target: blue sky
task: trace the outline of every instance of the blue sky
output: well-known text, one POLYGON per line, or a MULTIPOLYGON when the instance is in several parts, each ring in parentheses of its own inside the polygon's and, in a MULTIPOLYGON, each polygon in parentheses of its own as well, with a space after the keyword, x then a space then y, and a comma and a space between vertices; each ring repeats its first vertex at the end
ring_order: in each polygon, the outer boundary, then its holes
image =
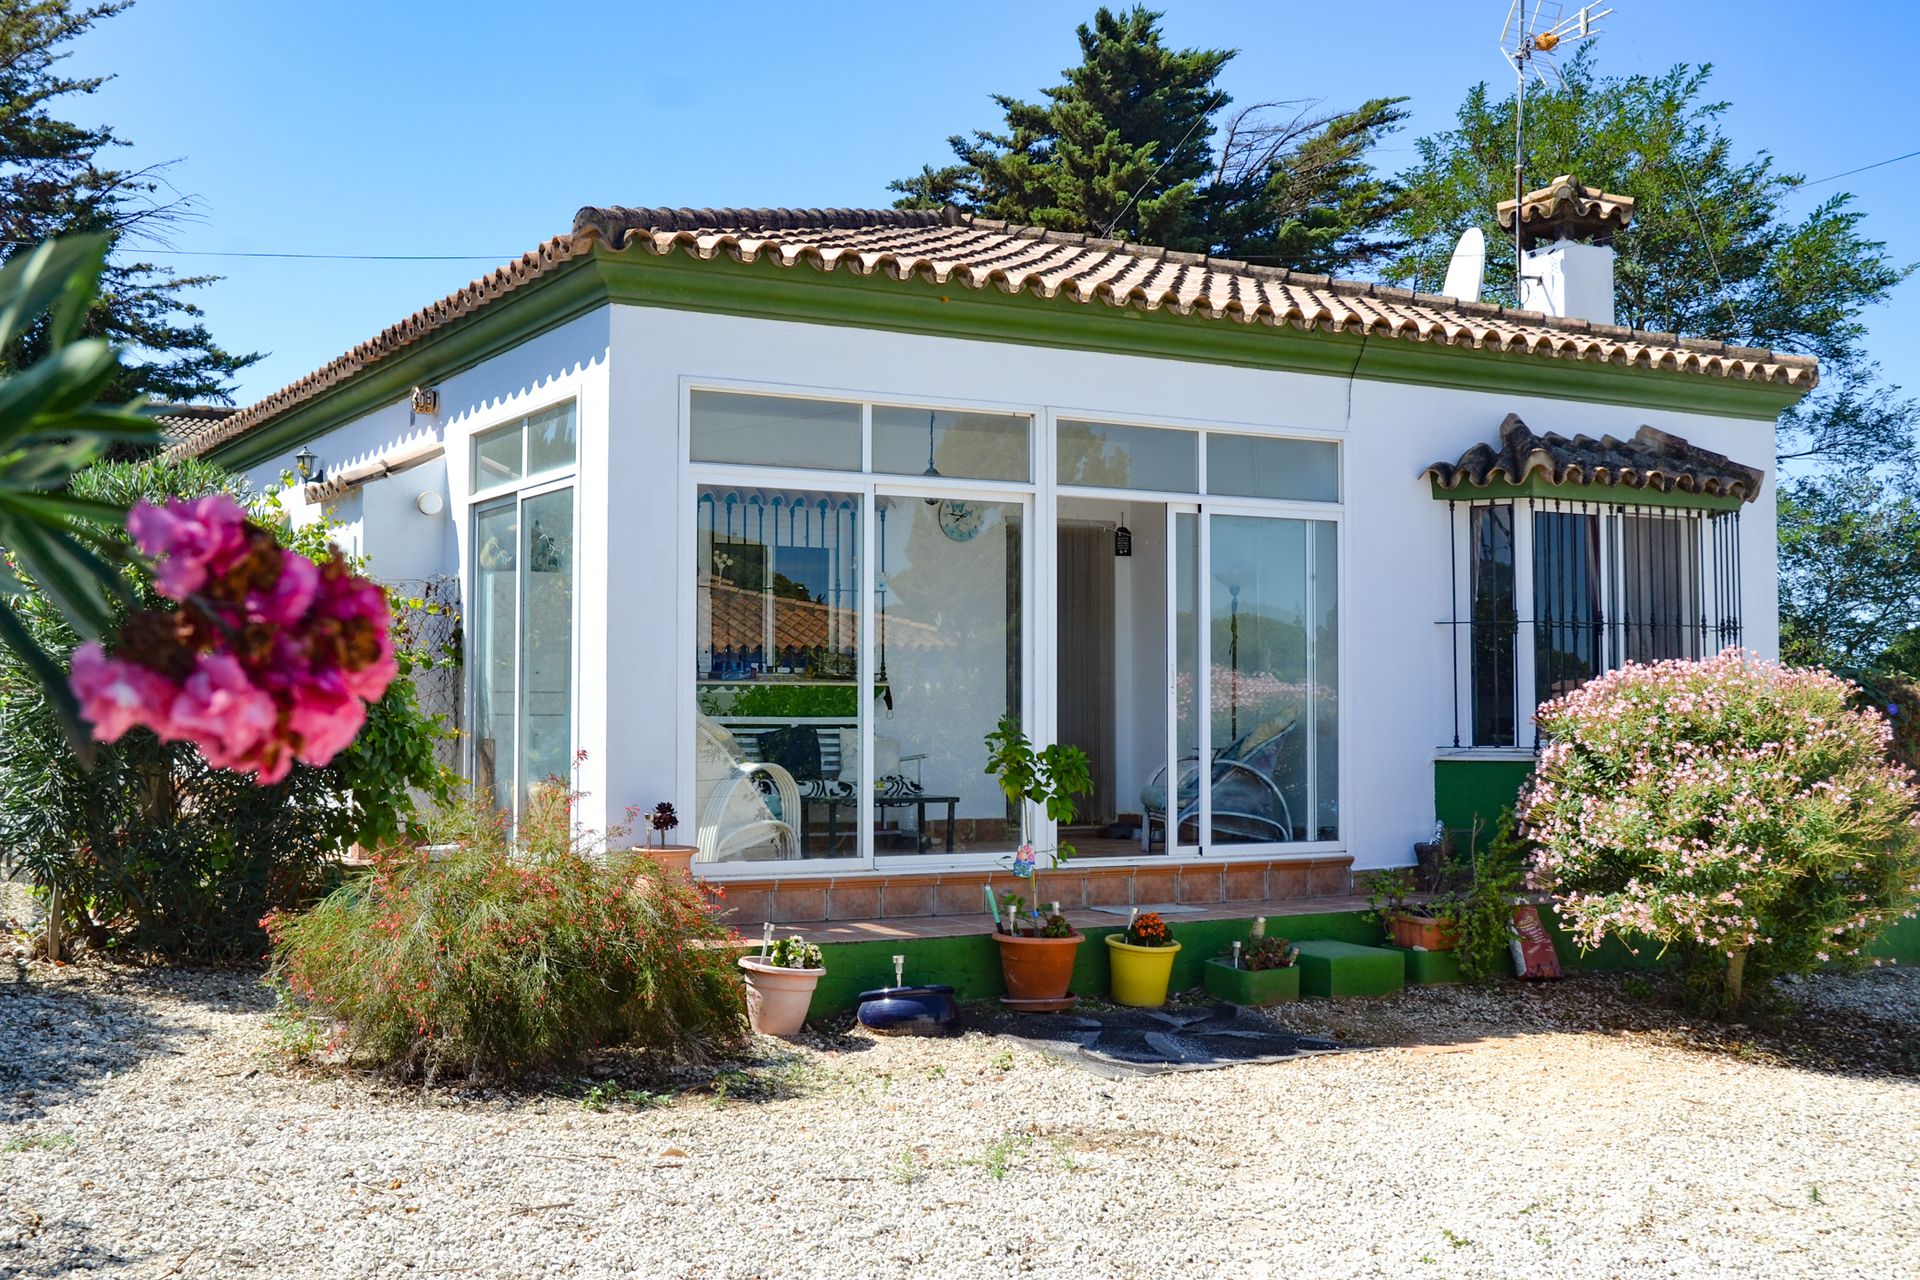
MULTIPOLYGON (((241 380, 241 404, 274 390, 501 262, 566 229, 581 204, 870 206, 888 203, 887 181, 944 158, 947 134, 994 123, 990 91, 1033 95, 1076 57, 1072 29, 1094 11, 1093 0, 979 0, 963 5, 532 5, 493 0, 327 0, 303 5, 213 0, 144 0, 76 44, 71 70, 118 77, 74 114, 110 122, 134 143, 126 162, 175 160, 167 179, 199 202, 197 218, 171 237, 177 251, 478 256, 466 261, 302 261, 178 256, 178 267, 226 276, 200 296, 216 336, 230 348, 270 353, 241 380)), ((1598 50, 1603 71, 1658 71, 1680 61, 1712 61, 1736 144, 1772 151, 1784 168, 1817 178, 1920 148, 1904 77, 1863 55, 1912 17, 1908 4, 1866 0, 1837 22, 1804 3, 1620 0, 1598 50)), ((1410 161, 1413 137, 1446 126, 1466 87, 1479 80, 1508 83, 1495 46, 1505 0, 1321 4, 1165 0, 1167 38, 1178 44, 1240 48, 1223 81, 1237 101, 1306 97, 1344 106, 1376 94, 1412 94, 1413 126, 1377 157, 1384 168, 1410 161)), ((1849 177, 1795 197, 1799 208, 1836 189, 1851 190, 1899 262, 1920 261, 1920 158, 1849 177)), ((1870 316, 1872 350, 1893 379, 1920 391, 1920 279, 1870 316)))

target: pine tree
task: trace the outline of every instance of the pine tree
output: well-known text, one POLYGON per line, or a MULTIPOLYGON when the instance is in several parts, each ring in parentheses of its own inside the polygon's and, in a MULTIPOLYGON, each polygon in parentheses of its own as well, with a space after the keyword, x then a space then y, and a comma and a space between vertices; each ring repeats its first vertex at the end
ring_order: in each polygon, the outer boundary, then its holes
MULTIPOLYGON (((190 211, 191 201, 165 198, 160 167, 121 170, 105 163, 110 150, 126 144, 110 126, 85 127, 60 118, 63 103, 96 93, 108 77, 73 77, 60 73, 70 43, 99 22, 125 10, 132 0, 114 0, 78 8, 69 0, 0 0, 0 263, 53 236, 105 234, 113 253, 83 330, 86 336, 102 336, 127 349, 122 371, 105 396, 115 402, 143 394, 161 399, 231 401, 232 376, 261 357, 231 354, 216 344, 186 292, 212 283, 216 276, 181 276, 124 252, 163 233, 190 211)), ((36 327, 0 350, 0 373, 20 370, 47 354, 47 334, 36 327)))
POLYGON ((1316 104, 1262 103, 1234 114, 1216 152, 1217 119, 1232 99, 1216 83, 1234 50, 1167 48, 1157 13, 1138 6, 1117 14, 1104 7, 1076 30, 1082 59, 1037 104, 999 93, 992 98, 1004 118, 1003 130, 949 138, 957 163, 894 182, 901 207, 955 206, 987 217, 1328 272, 1364 263, 1381 251, 1372 232, 1396 207, 1390 187, 1375 176, 1364 155, 1405 117, 1399 99, 1376 100, 1348 113, 1315 114, 1316 104))

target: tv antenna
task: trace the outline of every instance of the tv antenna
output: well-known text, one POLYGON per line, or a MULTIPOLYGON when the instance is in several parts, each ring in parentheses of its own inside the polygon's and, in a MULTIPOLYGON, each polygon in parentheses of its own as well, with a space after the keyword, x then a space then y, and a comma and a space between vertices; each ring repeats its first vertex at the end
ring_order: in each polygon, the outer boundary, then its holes
POLYGON ((1558 53, 1598 35, 1595 24, 1615 11, 1610 8, 1601 9, 1597 4, 1586 4, 1568 16, 1559 0, 1512 0, 1500 40, 1500 53, 1516 73, 1515 186, 1514 234, 1516 299, 1518 304, 1523 274, 1521 254, 1523 205, 1525 197, 1524 108, 1528 76, 1537 76, 1545 88, 1564 87, 1565 83, 1557 62, 1558 53))

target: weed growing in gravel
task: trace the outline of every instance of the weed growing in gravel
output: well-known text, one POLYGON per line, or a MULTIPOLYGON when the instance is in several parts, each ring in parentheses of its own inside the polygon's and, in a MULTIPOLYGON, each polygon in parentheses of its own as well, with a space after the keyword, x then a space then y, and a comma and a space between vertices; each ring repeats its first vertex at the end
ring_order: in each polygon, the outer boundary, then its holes
POLYGON ((49 1134, 37 1134, 11 1140, 0 1148, 0 1152, 11 1153, 20 1153, 32 1151, 48 1151, 70 1149, 76 1145, 76 1140, 73 1135, 66 1133, 53 1133, 49 1134))
POLYGON ((1820 1190, 1817 1184, 1811 1184, 1808 1193, 1809 1202, 1815 1204, 1822 1203, 1822 1198, 1820 1190))
POLYGON ((899 1160, 892 1173, 892 1180, 904 1186, 910 1186, 924 1176, 911 1146, 902 1150, 899 1160))
POLYGON ((989 1146, 979 1162, 989 1175, 997 1180, 1005 1178, 1016 1154, 1023 1154, 1032 1147, 1034 1139, 1030 1134, 1010 1134, 1004 1136, 989 1146))
POLYGON ((991 1059, 989 1065, 994 1069, 1003 1073, 1010 1072, 1014 1065, 1014 1058, 1011 1050, 1004 1049, 991 1059))
POLYGON ((613 1105, 622 1105, 642 1109, 665 1105, 673 1100, 672 1092, 658 1092, 623 1087, 617 1081, 583 1082, 587 1086, 581 1096, 580 1103, 584 1109, 601 1113, 607 1112, 613 1105))
POLYGON ((1463 1236, 1459 1235, 1448 1229, 1442 1228, 1441 1233, 1443 1237, 1450 1246, 1456 1249, 1472 1246, 1472 1240, 1463 1236))

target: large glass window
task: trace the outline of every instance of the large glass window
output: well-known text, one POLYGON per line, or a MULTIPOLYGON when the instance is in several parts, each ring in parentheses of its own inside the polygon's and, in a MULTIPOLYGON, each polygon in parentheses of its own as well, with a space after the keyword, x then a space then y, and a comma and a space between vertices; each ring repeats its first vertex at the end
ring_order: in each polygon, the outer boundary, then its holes
POLYGON ((1031 420, 1028 416, 876 406, 872 411, 874 471, 889 474, 1024 482, 1031 478, 1030 447, 1031 420))
POLYGON ((1700 657, 1706 622, 1701 595, 1700 529, 1698 519, 1685 512, 1627 515, 1622 518, 1621 556, 1623 572, 1622 626, 1627 660, 1637 662, 1700 657))
POLYGON ((874 732, 875 853, 944 855, 975 850, 1007 851, 1019 843, 1017 821, 993 778, 986 774, 984 738, 1005 714, 1021 716, 1024 523, 1021 503, 954 501, 882 496, 876 509, 878 562, 873 601, 878 702, 874 732))
POLYGON ((725 861, 857 856, 861 728, 864 702, 859 674, 862 498, 853 493, 702 485, 697 496, 697 840, 702 860, 725 861))
POLYGON ((1535 633, 1534 643, 1536 702, 1544 702, 1577 688, 1601 670, 1601 588, 1599 519, 1591 512, 1536 511, 1533 520, 1535 633))
POLYGON ((1067 485, 1152 490, 1185 493, 1198 492, 1198 436, 1196 432, 1137 426, 1062 420, 1058 425, 1059 484, 1067 485))
POLYGON ((1336 718, 1337 591, 1335 526, 1330 522, 1218 514, 1211 518, 1210 661, 1211 665, 1212 831, 1215 844, 1337 839, 1336 718))
POLYGON ((707 391, 691 392, 691 455, 694 461, 819 469, 859 471, 862 465, 861 406, 840 402, 707 391))
POLYGON ((484 492, 517 485, 542 486, 531 493, 508 491, 472 508, 471 572, 473 596, 469 619, 468 682, 472 705, 474 782, 502 807, 519 814, 533 789, 551 780, 570 785, 572 764, 574 500, 571 488, 553 488, 548 479, 574 466, 577 448, 575 409, 571 402, 475 435, 471 448, 473 489, 484 492))

